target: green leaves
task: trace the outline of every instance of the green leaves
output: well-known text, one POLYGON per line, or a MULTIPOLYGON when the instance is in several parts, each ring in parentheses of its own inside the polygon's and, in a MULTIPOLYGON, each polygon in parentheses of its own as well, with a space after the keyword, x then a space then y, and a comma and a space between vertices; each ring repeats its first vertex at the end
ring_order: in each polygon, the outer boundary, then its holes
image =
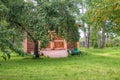
POLYGON ((14 51, 18 50, 14 48, 18 48, 19 47, 20 49, 21 45, 20 47, 22 40, 20 39, 24 37, 20 36, 22 35, 22 32, 20 27, 18 25, 20 24, 19 20, 20 22, 20 18, 22 10, 21 9, 23 4, 22 3, 23 0, 13 0, 15 1, 11 0, 0 0, 0 46, 1 44, 0 50, 4 53, 3 57, 5 58, 5 56, 10 57, 10 55, 5 52, 4 51, 4 50, 8 50, 10 49, 14 51))
POLYGON ((11 57, 10 52, 8 50, 4 50, 3 53, 3 55, 1 57, 5 60, 12 58, 11 57))
POLYGON ((90 5, 89 3, 89 8, 85 14, 84 16, 88 15, 90 17, 86 20, 89 21, 93 26, 95 22, 96 23, 97 23, 99 27, 99 30, 101 28, 103 23, 107 21, 111 21, 109 22, 110 24, 109 25, 111 24, 111 26, 106 26, 105 24, 107 30, 107 28, 111 28, 112 31, 113 29, 113 31, 117 29, 120 30, 119 28, 120 24, 120 15, 119 17, 120 11, 120 1, 118 0, 91 0, 90 5), (113 22, 116 26, 112 25, 113 22))
MULTIPOLYGON (((28 8, 30 8, 34 10, 34 11, 31 10, 31 11, 27 11, 30 12, 26 15, 26 23, 28 24, 26 24, 29 28, 26 30, 32 29, 32 31, 31 31, 34 36, 34 38, 41 41, 43 37, 41 36, 45 36, 48 35, 48 30, 55 30, 57 34, 63 36, 63 38, 67 39, 65 40, 71 40, 69 41, 73 40, 69 37, 72 33, 73 35, 75 31, 76 32, 79 34, 78 32, 78 28, 74 26, 75 24, 75 18, 71 15, 70 10, 70 9, 72 10, 70 5, 72 5, 72 3, 68 4, 69 2, 69 0, 67 4, 66 5, 65 1, 49 1, 51 2, 47 1, 43 2, 42 1, 38 1, 38 4, 36 6, 25 8, 29 10, 31 9, 28 8), (68 33, 69 32, 71 33, 68 33)), ((78 35, 76 36, 77 38, 78 41, 78 37, 79 37, 78 35)), ((28 10, 24 10, 26 11, 28 10)))
POLYGON ((74 1, 68 0, 69 1, 63 0, 58 1, 54 0, 50 0, 52 1, 46 0, 47 1, 43 0, 28 1, 20 0, 0 0, 0 38, 0 43, 4 49, 9 48, 17 52, 16 48, 21 47, 20 45, 25 36, 24 35, 26 31, 28 37, 33 41, 41 41, 41 45, 42 43, 45 47, 50 40, 49 31, 56 31, 56 33, 64 38, 68 41, 74 42, 79 40, 78 26, 77 28, 75 25, 75 16, 74 18, 72 11, 73 13, 76 9, 75 6, 74 1), (75 36, 74 37, 74 38, 71 37, 75 36))

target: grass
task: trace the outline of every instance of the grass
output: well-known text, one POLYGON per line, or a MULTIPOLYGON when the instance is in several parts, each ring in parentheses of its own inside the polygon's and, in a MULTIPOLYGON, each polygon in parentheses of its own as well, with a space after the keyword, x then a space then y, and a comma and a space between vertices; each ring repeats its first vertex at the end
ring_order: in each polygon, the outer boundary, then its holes
POLYGON ((66 58, 53 59, 49 58, 32 59, 32 58, 25 59, 16 55, 13 55, 11 59, 6 61, 0 59, 1 66, 0 64, 0 80, 120 80, 120 49, 118 48, 114 48, 98 49, 94 49, 90 48, 90 49, 81 48, 81 50, 83 53, 80 57, 78 56, 70 56, 66 58))

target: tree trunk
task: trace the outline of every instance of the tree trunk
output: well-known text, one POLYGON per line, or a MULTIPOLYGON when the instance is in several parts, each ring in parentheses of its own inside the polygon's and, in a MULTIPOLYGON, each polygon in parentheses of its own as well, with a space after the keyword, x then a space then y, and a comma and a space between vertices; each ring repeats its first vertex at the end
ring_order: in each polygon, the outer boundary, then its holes
POLYGON ((35 58, 39 58, 38 49, 38 41, 36 39, 34 42, 34 52, 35 58))
POLYGON ((104 48, 105 40, 105 32, 103 27, 102 31, 102 35, 101 46, 100 48, 104 48))
MULTIPOLYGON (((88 48, 89 48, 89 43, 90 31, 90 26, 88 26, 88 33, 86 35, 86 32, 85 21, 84 18, 82 22, 83 22, 84 35, 85 41, 85 47, 88 48)), ((84 8, 84 1, 82 0, 82 14, 84 14, 85 13, 84 8)))
POLYGON ((12 38, 12 42, 14 45, 15 41, 15 36, 13 34, 12 38))
MULTIPOLYGON (((85 47, 87 48, 87 36, 86 36, 86 32, 84 28, 85 47)), ((85 28, 85 27, 84 27, 85 28)))
POLYGON ((90 32, 90 24, 88 27, 88 32, 86 36, 86 48, 89 48, 89 44, 90 32))

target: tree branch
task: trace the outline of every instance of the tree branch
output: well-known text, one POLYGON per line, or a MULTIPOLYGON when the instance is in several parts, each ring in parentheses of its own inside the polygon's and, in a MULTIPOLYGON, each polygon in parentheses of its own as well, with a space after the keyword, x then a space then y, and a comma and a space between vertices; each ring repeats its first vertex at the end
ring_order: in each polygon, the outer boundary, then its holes
POLYGON ((35 40, 31 33, 27 30, 26 29, 26 28, 22 26, 19 22, 14 21, 14 23, 21 27, 22 29, 22 31, 23 29, 34 42, 35 40))

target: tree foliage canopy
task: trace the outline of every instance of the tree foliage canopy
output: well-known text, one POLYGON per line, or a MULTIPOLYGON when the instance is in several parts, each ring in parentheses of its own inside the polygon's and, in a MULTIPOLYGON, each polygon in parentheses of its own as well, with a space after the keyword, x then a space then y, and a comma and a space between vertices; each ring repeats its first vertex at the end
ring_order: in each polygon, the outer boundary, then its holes
POLYGON ((42 44, 46 44, 49 42, 50 38, 49 34, 48 32, 52 30, 56 31, 57 34, 64 38, 68 41, 73 42, 75 42, 79 40, 79 36, 78 27, 75 26, 75 19, 73 15, 71 13, 73 9, 73 5, 70 0, 66 2, 65 0, 58 1, 54 0, 45 0, 47 1, 39 0, 33 0, 35 1, 29 0, 25 0, 27 1, 21 0, 0 0, 0 36, 1 36, 0 40, 0 44, 4 45, 4 46, 14 50, 17 50, 13 47, 15 47, 14 42, 21 42, 20 39, 21 41, 24 37, 25 32, 26 32, 28 36, 33 42, 38 42, 36 41, 40 40, 42 44), (12 45, 12 49, 11 47, 12 45))
POLYGON ((120 1, 118 0, 91 0, 90 4, 89 2, 90 9, 85 13, 93 16, 89 18, 89 21, 93 22, 92 23, 96 22, 100 25, 104 24, 103 23, 103 22, 107 24, 108 22, 111 23, 112 27, 111 29, 116 30, 120 30, 120 14, 119 16, 120 10, 120 1))

